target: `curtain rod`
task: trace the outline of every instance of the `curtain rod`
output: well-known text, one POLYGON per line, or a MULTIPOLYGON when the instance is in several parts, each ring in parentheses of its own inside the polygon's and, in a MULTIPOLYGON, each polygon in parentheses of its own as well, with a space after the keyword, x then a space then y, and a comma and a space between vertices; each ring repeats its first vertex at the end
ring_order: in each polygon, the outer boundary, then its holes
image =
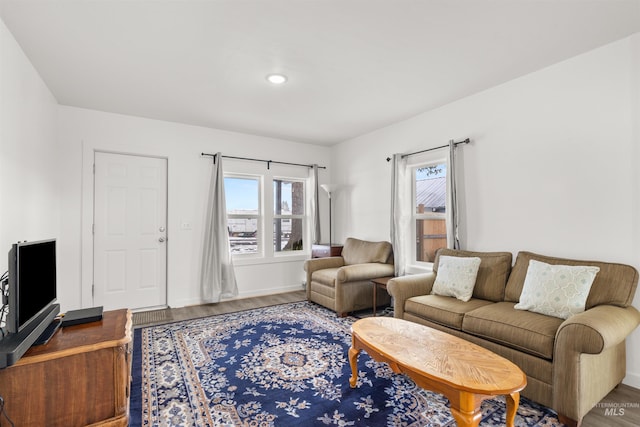
MULTIPOLYGON (((447 145, 440 146, 427 149, 411 153, 401 155, 401 158, 405 158, 413 155, 431 151, 435 150, 449 147, 448 143, 447 145)), ((455 142, 454 143, 455 147, 456 146, 460 144, 467 144, 471 142, 469 138, 467 138, 461 141, 455 142)), ((391 157, 386 157, 387 162, 391 161, 391 157)))
MULTIPOLYGON (((230 156, 223 155, 220 157, 240 160, 244 160, 262 162, 267 163, 267 169, 270 169, 270 163, 279 164, 294 166, 299 166, 311 168, 313 167, 313 165, 293 163, 276 161, 259 159, 242 157, 230 156)), ((217 154, 203 153, 200 155, 205 156, 213 157, 213 161, 215 165, 215 163, 217 154)), ((318 166, 319 169, 326 169, 326 167, 322 166, 318 166)))

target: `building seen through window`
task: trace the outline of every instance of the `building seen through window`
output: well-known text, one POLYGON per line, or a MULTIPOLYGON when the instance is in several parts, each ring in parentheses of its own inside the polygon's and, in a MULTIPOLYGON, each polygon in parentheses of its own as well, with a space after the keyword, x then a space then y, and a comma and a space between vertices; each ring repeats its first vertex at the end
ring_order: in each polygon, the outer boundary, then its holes
POLYGON ((439 163, 419 166, 414 169, 414 203, 416 250, 416 261, 423 262, 433 262, 437 250, 447 246, 446 207, 447 196, 446 187, 446 177, 447 169, 445 163, 439 163))

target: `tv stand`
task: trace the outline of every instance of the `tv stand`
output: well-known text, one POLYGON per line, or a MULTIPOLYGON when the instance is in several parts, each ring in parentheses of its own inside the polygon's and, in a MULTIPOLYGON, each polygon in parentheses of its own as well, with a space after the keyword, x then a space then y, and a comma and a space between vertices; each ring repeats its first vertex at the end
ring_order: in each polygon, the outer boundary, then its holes
POLYGON ((95 426, 124 427, 128 426, 131 364, 132 321, 130 310, 105 311, 103 320, 60 328, 47 344, 32 347, 14 365, 0 371, 0 394, 4 399, 4 410, 16 426, 95 426))

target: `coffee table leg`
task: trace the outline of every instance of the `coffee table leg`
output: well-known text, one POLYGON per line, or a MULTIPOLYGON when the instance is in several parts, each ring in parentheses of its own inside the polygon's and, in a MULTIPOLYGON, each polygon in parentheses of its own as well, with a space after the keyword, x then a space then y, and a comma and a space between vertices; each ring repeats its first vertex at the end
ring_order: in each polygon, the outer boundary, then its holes
POLYGON ((506 426, 513 427, 517 410, 519 404, 520 392, 516 392, 506 396, 506 410, 507 408, 506 417, 506 426))
POLYGON ((476 399, 474 394, 466 392, 460 392, 458 404, 454 406, 454 400, 449 398, 451 405, 450 410, 456 422, 459 427, 477 427, 480 423, 482 416, 482 412, 480 407, 481 401, 476 399))
POLYGON ((353 346, 349 350, 348 355, 350 366, 351 366, 352 374, 351 378, 349 379, 350 387, 355 388, 357 383, 358 373, 357 364, 357 360, 360 350, 355 349, 353 346))

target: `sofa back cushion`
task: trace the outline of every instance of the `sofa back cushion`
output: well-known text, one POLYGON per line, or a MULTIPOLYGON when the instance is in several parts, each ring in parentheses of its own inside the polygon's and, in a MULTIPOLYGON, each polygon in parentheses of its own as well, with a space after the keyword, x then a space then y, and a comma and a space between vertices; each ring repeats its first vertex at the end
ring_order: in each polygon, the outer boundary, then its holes
POLYGON ((545 256, 523 251, 518 254, 506 287, 505 301, 518 302, 523 288, 530 260, 534 260, 554 265, 583 266, 594 266, 600 269, 593 282, 586 302, 585 309, 589 309, 598 305, 606 304, 627 307, 632 303, 638 282, 638 272, 634 267, 622 264, 593 261, 585 261, 545 256))
POLYGON ((481 260, 476 279, 476 283, 473 292, 473 298, 483 299, 495 302, 503 301, 504 297, 506 283, 511 270, 512 256, 511 252, 479 252, 458 250, 443 248, 437 252, 433 267, 434 271, 437 275, 439 256, 477 257, 481 260))
POLYGON ((365 241, 354 238, 347 238, 342 249, 342 256, 346 265, 360 264, 365 263, 393 263, 392 251, 392 247, 391 243, 386 241, 376 242, 365 241))

